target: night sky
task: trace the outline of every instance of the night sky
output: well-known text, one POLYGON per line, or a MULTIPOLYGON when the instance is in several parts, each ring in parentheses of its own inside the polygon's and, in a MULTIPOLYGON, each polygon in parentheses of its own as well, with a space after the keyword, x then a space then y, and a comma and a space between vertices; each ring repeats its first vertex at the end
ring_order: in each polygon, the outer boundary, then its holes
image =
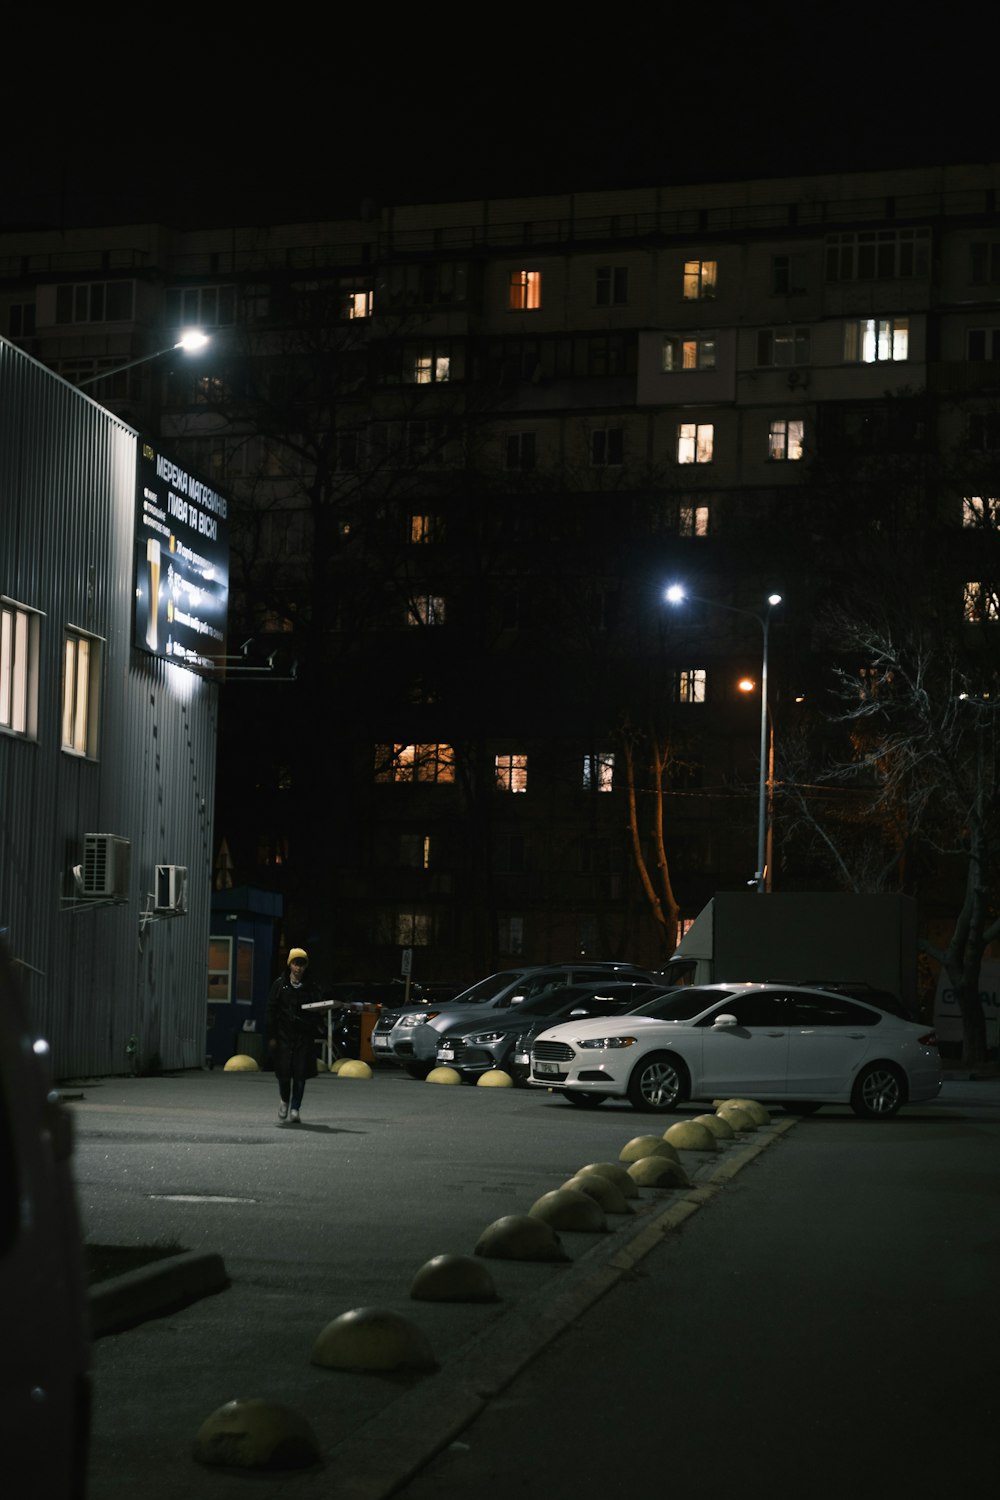
POLYGON ((330 34, 308 33, 304 13, 296 13, 287 37, 273 35, 276 13, 267 11, 258 36, 240 41, 188 13, 164 17, 165 34, 128 37, 92 19, 62 22, 58 57, 45 37, 8 51, 4 93, 7 120, 20 122, 0 147, 0 223, 35 227, 152 219, 173 223, 247 223, 356 214, 362 202, 422 201, 948 162, 1000 159, 1000 133, 988 12, 959 0, 924 20, 899 5, 771 3, 694 5, 688 0, 642 17, 631 7, 596 12, 492 11, 434 9, 408 27, 382 13, 333 13, 330 34))

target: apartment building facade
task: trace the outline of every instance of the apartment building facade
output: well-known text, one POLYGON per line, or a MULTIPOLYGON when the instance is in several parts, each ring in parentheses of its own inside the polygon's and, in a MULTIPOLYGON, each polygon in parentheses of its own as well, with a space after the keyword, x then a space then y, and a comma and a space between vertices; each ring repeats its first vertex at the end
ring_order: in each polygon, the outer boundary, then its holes
MULTIPOLYGON (((779 748, 828 667, 814 632, 819 608, 838 588, 825 543, 839 516, 859 547, 882 502, 898 519, 895 490, 920 484, 934 505, 919 524, 939 534, 959 618, 994 618, 991 542, 1000 365, 1000 166, 958 166, 514 199, 368 207, 356 220, 218 230, 145 225, 0 235, 0 328, 68 380, 110 373, 93 391, 123 418, 156 433, 234 497, 234 629, 245 655, 224 684, 218 826, 244 880, 282 885, 291 915, 342 977, 384 977, 411 948, 419 977, 462 980, 499 964, 586 955, 656 960, 675 929, 657 913, 692 918, 715 889, 742 886, 755 874, 762 615, 769 592, 784 598, 770 623, 770 724, 779 748), (171 348, 186 324, 212 333, 198 364, 171 348), (668 583, 685 584, 690 605, 672 612, 663 597, 668 583)), ((830 874, 779 839, 770 874, 785 885, 823 886, 830 874)))

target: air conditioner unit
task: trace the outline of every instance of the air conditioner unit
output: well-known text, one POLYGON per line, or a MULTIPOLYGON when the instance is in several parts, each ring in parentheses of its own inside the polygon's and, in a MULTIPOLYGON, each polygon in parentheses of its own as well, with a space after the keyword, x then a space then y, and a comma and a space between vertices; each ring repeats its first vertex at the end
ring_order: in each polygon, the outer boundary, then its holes
POLYGON ((157 864, 156 869, 154 900, 154 909, 156 913, 178 915, 185 914, 187 909, 187 867, 164 864, 157 864))
POLYGON ((130 869, 130 841, 124 837, 105 833, 86 833, 84 837, 83 863, 74 869, 78 895, 85 898, 122 901, 127 900, 130 869))

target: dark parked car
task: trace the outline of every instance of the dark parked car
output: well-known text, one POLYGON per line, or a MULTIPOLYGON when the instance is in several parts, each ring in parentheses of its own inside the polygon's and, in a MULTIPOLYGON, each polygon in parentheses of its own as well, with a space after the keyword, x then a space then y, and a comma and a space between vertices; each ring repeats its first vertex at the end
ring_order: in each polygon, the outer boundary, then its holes
POLYGON ((552 988, 522 1002, 512 1009, 491 1012, 471 1023, 467 1017, 445 1028, 441 1033, 436 1058, 438 1064, 453 1067, 469 1080, 493 1069, 509 1072, 516 1082, 527 1081, 528 1059, 516 1066, 513 1057, 515 1050, 524 1048, 528 1039, 560 1019, 622 1013, 661 992, 663 987, 644 982, 613 982, 597 985, 593 983, 552 988))

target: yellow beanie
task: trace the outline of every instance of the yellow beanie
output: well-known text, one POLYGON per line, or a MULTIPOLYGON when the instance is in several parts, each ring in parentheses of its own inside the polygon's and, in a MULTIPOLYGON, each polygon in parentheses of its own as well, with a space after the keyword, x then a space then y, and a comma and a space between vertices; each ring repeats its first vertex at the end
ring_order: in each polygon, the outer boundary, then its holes
POLYGON ((289 951, 287 962, 288 967, 295 959, 300 959, 308 963, 308 954, 304 949, 296 947, 289 951))

